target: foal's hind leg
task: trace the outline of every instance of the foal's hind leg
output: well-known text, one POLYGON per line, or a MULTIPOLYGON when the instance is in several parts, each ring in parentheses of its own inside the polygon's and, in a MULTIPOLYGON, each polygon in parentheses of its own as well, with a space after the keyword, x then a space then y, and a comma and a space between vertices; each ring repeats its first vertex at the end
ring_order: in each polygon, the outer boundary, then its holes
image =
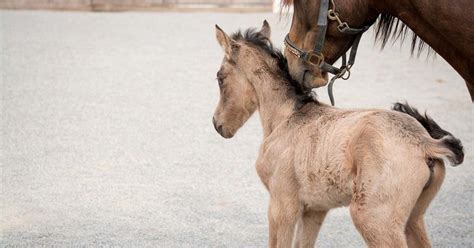
POLYGON ((302 215, 301 219, 298 224, 297 228, 294 248, 304 248, 309 247, 313 248, 318 234, 325 217, 328 211, 323 211, 305 210, 302 215))
POLYGON ((388 164, 365 164, 358 173, 355 183, 353 197, 350 208, 352 218, 355 225, 369 247, 407 247, 405 228, 408 219, 423 188, 429 177, 429 171, 425 164, 421 164, 419 160, 413 159, 416 163, 400 165, 388 164))
POLYGON ((435 161, 433 169, 433 176, 428 188, 424 189, 417 201, 415 206, 411 214, 407 223, 405 232, 407 237, 408 247, 431 247, 423 220, 424 214, 429 205, 439 190, 444 179, 445 173, 445 167, 443 161, 435 161))

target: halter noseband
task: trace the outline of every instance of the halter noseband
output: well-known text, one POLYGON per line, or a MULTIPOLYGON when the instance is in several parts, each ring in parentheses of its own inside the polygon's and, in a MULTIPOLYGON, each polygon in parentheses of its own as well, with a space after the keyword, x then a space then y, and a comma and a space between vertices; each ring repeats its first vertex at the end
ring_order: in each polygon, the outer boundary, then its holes
POLYGON ((322 71, 328 72, 335 75, 330 81, 328 85, 328 93, 333 107, 335 103, 332 90, 334 82, 337 78, 341 78, 346 81, 350 76, 350 69, 355 61, 358 45, 362 35, 373 23, 360 28, 351 28, 346 22, 342 22, 339 16, 338 12, 336 12, 334 0, 331 0, 332 9, 329 9, 329 0, 321 0, 317 24, 318 28, 315 44, 313 50, 305 51, 297 47, 290 39, 288 33, 286 36, 284 42, 287 49, 298 58, 313 66, 317 67, 322 71), (342 57, 342 64, 340 68, 338 68, 326 62, 325 61, 322 51, 324 44, 328 21, 328 18, 338 23, 337 29, 342 33, 350 35, 356 35, 351 47, 351 51, 349 57, 349 61, 346 60, 346 52, 342 57))

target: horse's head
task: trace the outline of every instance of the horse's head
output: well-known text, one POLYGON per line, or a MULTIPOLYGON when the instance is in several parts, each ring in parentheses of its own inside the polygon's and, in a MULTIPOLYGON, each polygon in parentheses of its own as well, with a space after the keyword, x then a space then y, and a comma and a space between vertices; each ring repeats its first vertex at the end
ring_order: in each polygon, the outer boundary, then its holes
MULTIPOLYGON (((351 34, 343 33, 338 29, 339 23, 334 20, 327 19, 327 30, 324 37, 324 44, 322 48, 322 56, 315 53, 315 46, 320 38, 318 34, 320 27, 318 27, 318 16, 319 16, 321 0, 285 0, 283 4, 294 4, 294 10, 292 24, 288 36, 291 41, 298 49, 307 53, 306 59, 299 58, 297 52, 293 51, 287 44, 285 51, 285 56, 288 61, 288 65, 291 76, 301 84, 304 88, 309 89, 320 87, 326 85, 328 81, 328 74, 320 68, 320 62, 324 61, 329 64, 332 64, 346 52, 352 45, 356 36, 351 34)), ((329 2, 329 9, 335 10, 339 15, 340 19, 351 27, 361 27, 374 21, 377 13, 370 10, 368 5, 364 5, 364 1, 347 1, 335 0, 329 2)))
MULTIPOLYGON (((216 24, 216 37, 225 54, 220 68, 217 74, 217 79, 220 91, 220 99, 215 111, 213 118, 213 123, 216 130, 219 134, 225 138, 231 138, 256 110, 258 103, 256 92, 253 86, 245 72, 250 68, 256 68, 257 59, 254 58, 258 55, 255 47, 249 46, 249 44, 241 40, 235 40, 230 37, 221 29, 216 24)), ((255 34, 269 38, 270 32, 270 28, 267 22, 265 21, 261 30, 255 34)))

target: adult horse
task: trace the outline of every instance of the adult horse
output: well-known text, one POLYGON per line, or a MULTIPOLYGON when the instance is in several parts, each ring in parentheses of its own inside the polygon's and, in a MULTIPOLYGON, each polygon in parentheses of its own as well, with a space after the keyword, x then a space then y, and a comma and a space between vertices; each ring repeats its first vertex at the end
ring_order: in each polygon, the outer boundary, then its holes
POLYGON ((389 39, 405 38, 409 29, 413 30, 411 45, 412 54, 417 50, 418 54, 428 45, 441 56, 462 76, 465 81, 472 100, 474 101, 474 3, 470 0, 459 0, 455 1, 443 0, 356 0, 301 0, 283 0, 283 6, 295 5, 291 28, 285 42, 287 48, 285 52, 289 65, 291 76, 297 80, 304 88, 309 89, 327 85, 327 72, 335 74, 336 78, 348 76, 347 72, 354 62, 358 42, 363 31, 375 23, 376 39, 381 40, 383 48, 389 39), (347 52, 351 46, 353 51, 349 59, 349 63, 341 68, 335 68, 332 64, 347 52))

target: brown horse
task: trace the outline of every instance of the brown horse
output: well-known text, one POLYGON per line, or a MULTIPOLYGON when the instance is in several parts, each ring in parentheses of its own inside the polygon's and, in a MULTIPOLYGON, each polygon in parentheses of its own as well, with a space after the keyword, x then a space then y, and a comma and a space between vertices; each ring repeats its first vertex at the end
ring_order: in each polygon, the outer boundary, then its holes
POLYGON ((297 247, 313 247, 319 230, 327 212, 336 207, 349 206, 354 223, 368 245, 372 247, 430 247, 423 219, 423 215, 442 184, 445 172, 443 158, 447 158, 455 165, 461 163, 464 157, 461 142, 427 116, 423 116, 407 105, 397 104, 393 111, 371 109, 365 110, 346 110, 328 106, 313 100, 300 90, 298 83, 292 80, 288 72, 286 60, 280 52, 274 50, 269 39, 271 29, 265 21, 262 29, 258 32, 251 30, 229 36, 216 25, 216 37, 225 54, 217 76, 220 93, 220 99, 213 118, 214 127, 221 136, 230 139, 255 111, 259 111, 264 137, 256 164, 258 175, 270 193, 269 214, 269 246, 287 248, 296 240, 297 247))
MULTIPOLYGON (((413 31, 411 47, 413 53, 418 49, 418 54, 428 45, 441 56, 464 78, 472 100, 474 101, 474 2, 470 0, 435 0, 431 1, 423 0, 416 1, 412 0, 332 0, 328 7, 338 13, 338 17, 349 26, 355 28, 367 27, 375 23, 376 39, 380 39, 383 48, 390 38, 399 38, 403 40, 408 33, 408 28, 413 31)), ((317 41, 319 32, 318 19, 321 4, 325 0, 283 0, 283 6, 295 5, 291 28, 288 36, 295 46, 305 51, 311 51, 317 41)), ((342 23, 330 18, 325 36, 325 42, 320 55, 328 64, 332 64, 345 53, 350 47, 358 35, 341 32, 338 26, 342 23)), ((284 51, 289 63, 289 69, 292 76, 307 89, 323 86, 327 84, 327 70, 313 63, 299 59, 291 53, 284 51)))

